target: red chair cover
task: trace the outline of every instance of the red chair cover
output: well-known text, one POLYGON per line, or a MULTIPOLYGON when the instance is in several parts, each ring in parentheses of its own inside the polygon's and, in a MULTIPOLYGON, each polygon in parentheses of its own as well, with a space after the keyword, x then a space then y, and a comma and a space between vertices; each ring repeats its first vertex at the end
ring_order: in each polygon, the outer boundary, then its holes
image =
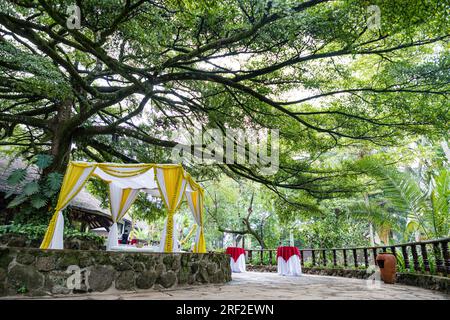
POLYGON ((245 256, 245 250, 243 248, 235 247, 228 247, 226 250, 226 254, 232 255, 231 256, 235 262, 236 262, 241 254, 244 254, 245 256))
POLYGON ((279 246, 277 250, 277 260, 279 256, 280 257, 281 257, 287 262, 291 256, 296 255, 300 257, 300 253, 297 247, 287 246, 279 246))

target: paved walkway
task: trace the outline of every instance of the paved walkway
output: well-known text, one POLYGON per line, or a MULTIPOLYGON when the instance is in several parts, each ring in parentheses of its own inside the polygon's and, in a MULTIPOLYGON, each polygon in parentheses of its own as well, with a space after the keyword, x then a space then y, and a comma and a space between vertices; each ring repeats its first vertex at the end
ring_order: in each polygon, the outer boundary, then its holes
POLYGON ((225 285, 212 285, 187 287, 170 290, 156 291, 142 291, 125 293, 118 291, 112 291, 101 293, 73 295, 62 297, 44 297, 40 299, 85 299, 94 300, 101 299, 114 300, 118 299, 131 300, 154 300, 158 299, 181 300, 215 299, 220 300, 270 299, 291 300, 316 299, 322 300, 327 299, 343 299, 347 300, 356 299, 414 299, 427 300, 431 299, 450 300, 450 295, 430 290, 397 284, 393 285, 381 284, 377 287, 368 286, 366 280, 353 279, 347 278, 310 275, 304 275, 300 277, 283 277, 273 273, 248 272, 240 274, 233 274, 233 280, 225 285))

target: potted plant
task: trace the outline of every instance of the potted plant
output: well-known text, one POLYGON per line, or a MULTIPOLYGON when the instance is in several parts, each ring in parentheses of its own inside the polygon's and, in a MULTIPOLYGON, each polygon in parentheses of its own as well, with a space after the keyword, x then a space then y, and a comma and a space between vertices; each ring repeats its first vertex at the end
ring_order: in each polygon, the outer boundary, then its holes
POLYGON ((382 280, 386 283, 390 284, 394 284, 396 280, 396 264, 397 266, 396 257, 392 253, 386 252, 384 253, 378 253, 376 259, 377 264, 380 269, 380 275, 382 280))

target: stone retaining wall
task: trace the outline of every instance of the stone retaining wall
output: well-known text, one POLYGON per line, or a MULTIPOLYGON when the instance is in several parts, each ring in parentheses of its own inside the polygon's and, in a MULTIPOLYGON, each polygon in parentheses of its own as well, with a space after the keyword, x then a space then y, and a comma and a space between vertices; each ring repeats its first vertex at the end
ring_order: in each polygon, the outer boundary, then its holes
POLYGON ((231 280, 231 273, 228 255, 213 253, 200 254, 190 253, 163 253, 111 252, 88 250, 44 250, 29 248, 0 247, 0 296, 23 294, 34 296, 57 294, 65 294, 89 292, 101 292, 111 289, 131 291, 139 289, 154 289, 171 288, 183 285, 188 285, 211 283, 224 283, 231 280))
POLYGON ((444 292, 450 295, 450 278, 446 277, 431 275, 416 274, 406 273, 397 273, 397 282, 407 285, 415 286, 420 287, 427 289, 436 290, 444 292))

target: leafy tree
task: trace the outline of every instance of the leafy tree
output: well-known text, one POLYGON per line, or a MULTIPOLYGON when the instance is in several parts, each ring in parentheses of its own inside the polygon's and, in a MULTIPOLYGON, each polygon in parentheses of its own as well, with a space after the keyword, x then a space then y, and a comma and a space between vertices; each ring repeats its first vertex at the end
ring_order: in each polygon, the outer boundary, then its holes
MULTIPOLYGON (((207 220, 207 229, 216 229, 222 237, 224 232, 231 234, 241 241, 245 235, 249 242, 252 238, 254 243, 258 243, 259 247, 264 248, 275 247, 279 241, 279 231, 275 209, 273 205, 275 195, 265 188, 250 182, 232 180, 223 175, 219 182, 214 182, 206 187, 206 199, 205 203, 207 220)), ((248 241, 246 247, 250 247, 248 241)))
POLYGON ((369 245, 368 223, 355 219, 348 206, 353 200, 342 199, 324 200, 320 206, 322 213, 312 217, 302 219, 297 223, 297 227, 294 231, 294 237, 298 246, 305 248, 334 248, 345 247, 364 246, 369 245))
POLYGON ((73 0, 2 1, 0 5, 0 109, 1 145, 14 146, 10 151, 28 154, 48 153, 55 159, 45 172, 63 172, 69 158, 132 162, 147 160, 150 149, 154 160, 169 161, 170 150, 177 144, 173 132, 195 128, 252 128, 256 130, 275 128, 280 130, 280 169, 276 175, 268 177, 261 174, 257 165, 225 164, 217 168, 231 176, 241 176, 266 185, 279 192, 279 188, 305 192, 315 197, 326 198, 357 190, 357 186, 348 184, 341 176, 356 173, 317 167, 324 154, 337 148, 357 144, 391 145, 400 143, 405 136, 421 133, 439 136, 449 130, 449 71, 447 2, 443 1, 373 1, 381 10, 381 27, 376 30, 367 27, 369 2, 312 0, 300 2, 288 0, 204 1, 181 0, 75 1, 81 11, 81 29, 70 28, 68 8, 73 0), (300 152, 307 155, 302 159, 293 160, 300 152))

